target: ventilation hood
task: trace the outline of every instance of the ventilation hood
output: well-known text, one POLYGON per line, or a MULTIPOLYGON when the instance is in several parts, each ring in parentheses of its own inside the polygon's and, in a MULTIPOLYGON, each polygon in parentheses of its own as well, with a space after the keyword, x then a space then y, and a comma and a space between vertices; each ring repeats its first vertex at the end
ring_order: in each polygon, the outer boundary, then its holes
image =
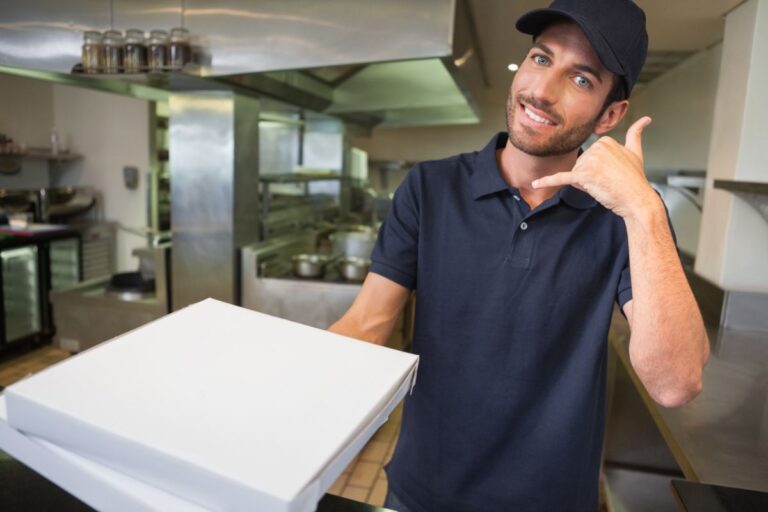
POLYGON ((482 56, 476 41, 471 13, 465 0, 230 0, 222 2, 143 0, 75 0, 61 3, 55 0, 0 1, 0 71, 144 97, 178 91, 227 89, 248 95, 271 98, 303 108, 340 117, 366 127, 473 123, 478 121, 478 111, 472 98, 487 84, 482 56), (79 60, 84 30, 168 29, 184 25, 196 38, 205 55, 200 65, 175 74, 89 76, 69 73, 79 60))

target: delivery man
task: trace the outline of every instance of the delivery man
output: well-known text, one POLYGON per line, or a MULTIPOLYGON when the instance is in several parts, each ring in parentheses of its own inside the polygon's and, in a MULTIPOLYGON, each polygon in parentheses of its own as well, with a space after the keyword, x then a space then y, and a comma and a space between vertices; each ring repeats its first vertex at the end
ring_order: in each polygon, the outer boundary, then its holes
POLYGON ((412 290, 417 294, 413 349, 421 357, 418 380, 413 394, 406 399, 398 445, 387 470, 389 485, 388 506, 401 512, 596 511, 605 416, 606 340, 614 302, 620 305, 631 327, 629 352, 633 367, 649 393, 663 407, 678 407, 698 395, 709 348, 703 321, 681 266, 663 202, 644 176, 641 134, 652 120, 643 116, 627 130, 625 145, 603 136, 582 154, 579 148, 591 134, 604 135, 617 125, 627 112, 629 95, 646 58, 647 43, 644 12, 629 0, 555 0, 549 8, 530 11, 517 21, 517 29, 534 37, 532 47, 513 79, 506 106, 507 133, 497 134, 483 150, 416 165, 400 185, 373 252, 371 271, 352 307, 330 330, 370 342, 385 343, 412 290))

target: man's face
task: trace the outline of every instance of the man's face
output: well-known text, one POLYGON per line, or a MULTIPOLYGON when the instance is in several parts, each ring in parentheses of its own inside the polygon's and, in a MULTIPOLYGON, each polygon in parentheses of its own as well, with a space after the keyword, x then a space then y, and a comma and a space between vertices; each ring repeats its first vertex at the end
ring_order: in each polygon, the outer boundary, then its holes
POLYGON ((507 102, 507 128, 510 140, 515 147, 528 154, 542 157, 566 154, 580 147, 593 132, 602 113, 602 108, 613 84, 613 74, 604 67, 584 34, 576 24, 564 21, 550 25, 536 39, 524 62, 520 66, 511 85, 507 102))

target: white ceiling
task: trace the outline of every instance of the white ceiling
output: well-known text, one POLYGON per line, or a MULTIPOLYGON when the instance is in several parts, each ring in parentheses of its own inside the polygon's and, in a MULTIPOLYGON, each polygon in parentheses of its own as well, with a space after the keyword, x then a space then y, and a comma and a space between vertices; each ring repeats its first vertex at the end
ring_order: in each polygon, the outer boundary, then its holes
MULTIPOLYGON (((635 0, 646 13, 650 52, 680 51, 693 52, 700 51, 722 40, 724 27, 724 15, 745 0, 635 0)), ((517 32, 514 25, 519 16, 531 9, 547 6, 550 2, 546 0, 468 0, 473 11, 490 84, 494 88, 508 88, 512 75, 505 67, 511 62, 519 62, 529 49, 530 37, 517 32)))

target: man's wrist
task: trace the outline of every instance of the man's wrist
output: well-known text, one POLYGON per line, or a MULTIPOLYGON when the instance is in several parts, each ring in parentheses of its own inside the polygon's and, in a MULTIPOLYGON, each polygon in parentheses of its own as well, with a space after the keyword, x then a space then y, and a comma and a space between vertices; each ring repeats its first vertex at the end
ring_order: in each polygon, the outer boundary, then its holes
POLYGON ((634 207, 628 210, 624 218, 628 228, 632 225, 641 225, 646 226, 651 225, 662 219, 666 224, 666 211, 661 197, 652 188, 646 198, 641 201, 634 207))

